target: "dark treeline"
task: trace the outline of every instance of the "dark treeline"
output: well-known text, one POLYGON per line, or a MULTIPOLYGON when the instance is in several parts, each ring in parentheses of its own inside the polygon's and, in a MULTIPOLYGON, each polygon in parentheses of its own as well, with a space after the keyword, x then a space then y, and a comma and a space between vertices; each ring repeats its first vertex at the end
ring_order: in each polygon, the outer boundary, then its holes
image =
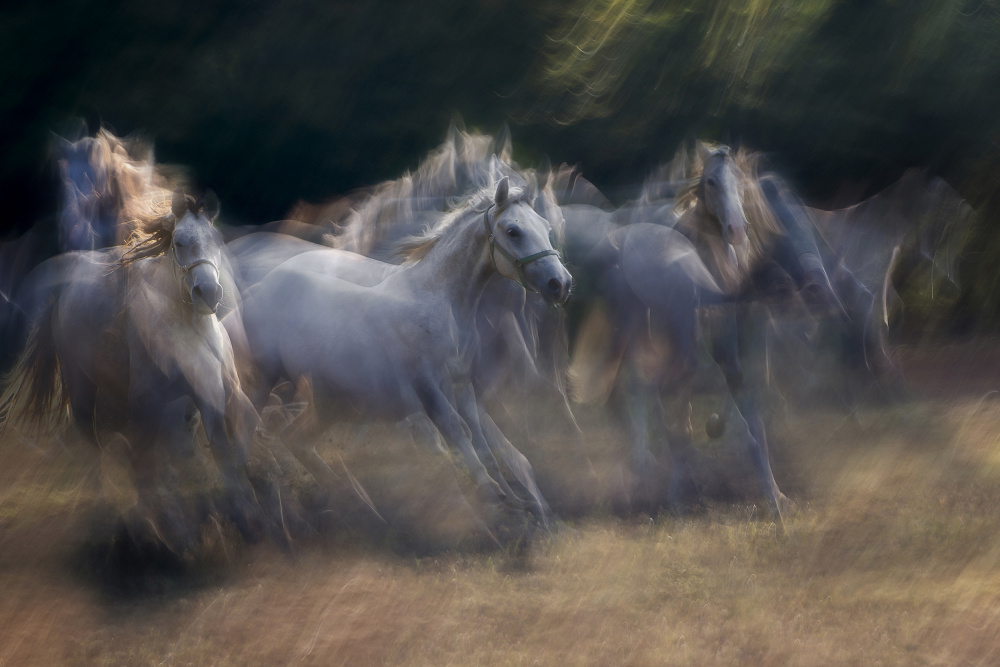
POLYGON ((963 309, 998 319, 1000 242, 990 233, 1000 220, 1000 6, 999 0, 805 0, 789 3, 776 0, 553 0, 393 2, 184 0, 156 2, 93 1, 7 4, 0 12, 0 115, 0 185, 7 209, 4 229, 19 229, 52 211, 54 204, 46 151, 49 133, 77 116, 124 134, 141 129, 156 141, 158 161, 187 165, 196 181, 219 192, 228 218, 259 223, 282 216, 297 199, 317 200, 398 175, 441 141, 450 120, 460 114, 469 126, 492 133, 505 121, 512 125, 516 158, 529 164, 545 152, 556 162, 581 163, 588 178, 618 197, 685 141, 697 137, 747 144, 772 154, 774 163, 812 203, 845 206, 886 186, 908 167, 925 167, 954 185, 982 214, 965 259, 963 309))

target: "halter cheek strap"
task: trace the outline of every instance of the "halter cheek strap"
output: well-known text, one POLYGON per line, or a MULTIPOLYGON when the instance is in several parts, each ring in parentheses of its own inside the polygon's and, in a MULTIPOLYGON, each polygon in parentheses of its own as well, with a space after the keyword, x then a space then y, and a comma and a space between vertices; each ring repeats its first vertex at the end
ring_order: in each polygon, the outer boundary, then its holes
POLYGON ((489 212, 496 204, 491 204, 484 213, 484 226, 486 231, 492 265, 496 268, 496 263, 494 254, 496 250, 514 266, 517 272, 518 281, 527 291, 537 291, 528 286, 524 266, 548 256, 558 256, 558 252, 554 249, 544 250, 524 257, 518 258, 497 242, 489 223, 489 212))

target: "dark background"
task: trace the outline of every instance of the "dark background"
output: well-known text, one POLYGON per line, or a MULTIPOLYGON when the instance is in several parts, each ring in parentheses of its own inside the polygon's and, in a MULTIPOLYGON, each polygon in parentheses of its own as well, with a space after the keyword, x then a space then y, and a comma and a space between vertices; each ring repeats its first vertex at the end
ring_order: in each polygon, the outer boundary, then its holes
POLYGON ((157 161, 186 165, 197 183, 218 191, 228 221, 254 223, 282 217, 298 198, 315 201, 397 176, 443 140, 449 121, 460 115, 469 128, 494 133, 505 121, 512 127, 517 161, 531 165, 545 152, 556 162, 581 163, 587 176, 613 197, 621 197, 683 142, 697 137, 745 144, 763 151, 811 204, 846 206, 890 183, 909 167, 924 167, 947 180, 982 213, 965 259, 975 307, 993 321, 1000 308, 992 286, 1000 247, 993 234, 1000 210, 1000 0, 727 1, 715 0, 642 1, 462 0, 332 2, 229 0, 150 2, 58 1, 0 8, 0 191, 6 204, 2 230, 12 233, 53 212, 55 197, 47 142, 74 117, 84 117, 92 131, 103 123, 121 135, 141 130, 155 141, 157 161))

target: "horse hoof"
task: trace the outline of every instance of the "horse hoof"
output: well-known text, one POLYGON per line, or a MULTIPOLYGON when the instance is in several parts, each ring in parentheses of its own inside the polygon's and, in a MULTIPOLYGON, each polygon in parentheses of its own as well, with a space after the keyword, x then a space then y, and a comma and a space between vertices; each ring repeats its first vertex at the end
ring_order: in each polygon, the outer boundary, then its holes
POLYGON ((718 439, 725 433, 725 422, 718 414, 714 413, 708 417, 705 428, 707 436, 712 439, 718 439))

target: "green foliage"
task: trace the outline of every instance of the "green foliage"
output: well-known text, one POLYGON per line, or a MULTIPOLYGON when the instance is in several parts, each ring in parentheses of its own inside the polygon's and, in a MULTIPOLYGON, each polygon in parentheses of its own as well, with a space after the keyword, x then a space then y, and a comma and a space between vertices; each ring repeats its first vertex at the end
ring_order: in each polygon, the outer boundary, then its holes
MULTIPOLYGON (((1000 251, 989 233, 1000 216, 1000 115, 1000 0, 799 0, 548 0, 511 2, 451 0, 416 3, 284 0, 143 2, 57 0, 0 7, 0 122, 0 189, 8 206, 8 220, 32 217, 53 204, 53 191, 41 189, 48 133, 76 114, 124 133, 143 129, 156 140, 159 160, 190 165, 195 180, 220 192, 228 216, 254 223, 282 216, 297 198, 317 200, 398 175, 440 141, 450 120, 459 113, 478 130, 494 131, 505 121, 514 123, 515 157, 528 162, 547 152, 555 161, 581 162, 589 178, 619 199, 683 141, 696 137, 742 143, 773 153, 775 163, 813 204, 853 204, 837 195, 848 182, 855 197, 884 187, 910 166, 921 166, 943 176, 984 213, 977 252, 991 261, 1000 251)), ((966 275, 982 278, 965 305, 1000 315, 1000 297, 994 296, 987 261, 966 268, 966 275)))

